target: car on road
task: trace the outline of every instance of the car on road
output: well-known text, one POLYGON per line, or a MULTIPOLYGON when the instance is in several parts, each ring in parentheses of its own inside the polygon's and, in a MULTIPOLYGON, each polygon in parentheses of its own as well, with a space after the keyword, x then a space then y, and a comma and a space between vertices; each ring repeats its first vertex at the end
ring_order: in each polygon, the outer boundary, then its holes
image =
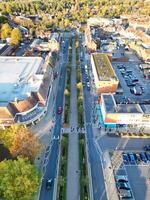
POLYGON ((57 109, 57 114, 61 114, 62 112, 62 107, 60 105, 57 109))
POLYGON ((87 88, 90 88, 90 82, 87 82, 87 88))
POLYGON ((145 151, 150 151, 150 145, 145 145, 144 148, 145 151))
POLYGON ((130 162, 130 164, 136 164, 136 161, 135 157, 133 153, 128 153, 130 162))
POLYGON ((127 153, 123 153, 122 155, 124 164, 128 164, 129 162, 129 158, 127 153))
POLYGON ((46 182, 46 189, 49 190, 52 188, 53 183, 53 179, 47 179, 46 182))
POLYGON ((59 140, 59 136, 56 137, 54 134, 53 140, 59 140))
POLYGON ((54 78, 55 80, 58 76, 58 72, 55 72, 54 74, 54 78))
POLYGON ((143 152, 140 153, 141 160, 145 163, 147 163, 147 159, 145 153, 143 152))

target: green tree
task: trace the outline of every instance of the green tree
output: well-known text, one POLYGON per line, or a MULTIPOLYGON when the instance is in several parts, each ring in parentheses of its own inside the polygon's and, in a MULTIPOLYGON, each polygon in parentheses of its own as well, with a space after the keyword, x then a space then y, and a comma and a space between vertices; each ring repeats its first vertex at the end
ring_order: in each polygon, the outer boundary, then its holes
POLYGON ((1 32, 1 37, 2 39, 6 39, 6 38, 10 37, 11 33, 11 29, 8 23, 6 23, 2 25, 1 32))
POLYGON ((11 44, 14 45, 18 45, 21 40, 21 33, 19 29, 18 28, 14 28, 11 33, 11 44))
POLYGON ((19 158, 16 160, 5 160, 1 162, 0 163, 0 196, 6 200, 27 200, 32 199, 33 195, 37 192, 39 186, 40 180, 40 176, 35 166, 31 165, 27 159, 19 158))
POLYGON ((8 21, 7 17, 4 16, 0 16, 0 24, 8 23, 6 22, 8 21))
POLYGON ((12 126, 8 128, 7 128, 4 130, 0 130, 0 142, 4 144, 4 146, 10 150, 11 147, 18 131, 20 127, 21 126, 12 126))

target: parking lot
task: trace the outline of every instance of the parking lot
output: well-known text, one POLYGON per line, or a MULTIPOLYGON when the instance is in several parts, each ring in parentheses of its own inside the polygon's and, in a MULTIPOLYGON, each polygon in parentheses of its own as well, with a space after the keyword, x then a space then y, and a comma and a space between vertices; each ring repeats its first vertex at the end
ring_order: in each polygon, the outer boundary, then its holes
POLYGON ((150 198, 150 181, 148 184, 148 179, 150 175, 150 165, 145 165, 145 166, 140 165, 130 166, 129 165, 125 167, 127 173, 128 179, 130 183, 135 200, 149 200, 150 198))
MULTIPOLYGON (((150 160, 146 155, 146 159, 142 156, 143 154, 150 153, 149 151, 129 151, 121 152, 123 151, 117 151, 118 153, 120 152, 122 155, 122 164, 121 164, 119 169, 114 170, 114 174, 116 181, 116 187, 118 187, 117 177, 122 177, 120 181, 120 182, 124 182, 124 185, 128 186, 130 189, 131 195, 132 193, 132 198, 128 198, 130 199, 141 200, 149 200, 150 198, 150 160), (124 155, 128 157, 128 159, 125 158, 124 155)), ((129 190, 129 189, 123 189, 125 190, 129 190)), ((119 194, 119 189, 118 191, 118 196, 119 194)), ((113 160, 112 159, 112 164, 113 164, 113 160)))
POLYGON ((148 80, 145 79, 143 74, 138 65, 136 62, 113 62, 112 65, 115 70, 116 73, 120 82, 120 85, 123 90, 123 95, 115 95, 118 100, 118 101, 122 101, 121 97, 128 98, 129 98, 131 102, 130 103, 134 102, 138 103, 142 103, 150 98, 149 95, 149 88, 150 84, 148 80), (140 95, 133 94, 131 91, 134 87, 140 87, 142 92, 140 95), (135 83, 134 81, 135 78, 135 83), (133 82, 132 80, 133 78, 133 82), (133 83, 135 84, 132 84, 133 83))

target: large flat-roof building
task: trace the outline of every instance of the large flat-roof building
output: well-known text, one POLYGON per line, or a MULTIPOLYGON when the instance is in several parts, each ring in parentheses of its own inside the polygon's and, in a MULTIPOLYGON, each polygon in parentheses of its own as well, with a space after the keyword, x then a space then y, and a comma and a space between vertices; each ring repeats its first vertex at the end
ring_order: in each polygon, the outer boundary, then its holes
POLYGON ((102 120, 105 126, 110 128, 119 126, 138 125, 139 127, 142 126, 149 127, 150 129, 150 105, 131 104, 117 104, 113 95, 114 94, 102 94, 101 96, 100 109, 102 120))
POLYGON ((39 118, 45 108, 50 89, 51 89, 52 73, 48 74, 48 70, 45 61, 40 57, 0 57, 0 126, 8 126, 14 123, 21 123, 28 124, 39 118))
POLYGON ((91 55, 91 61, 94 78, 96 90, 97 94, 100 95, 102 93, 112 93, 116 92, 116 91, 118 87, 119 81, 111 64, 107 55, 108 54, 98 53, 94 53, 92 54, 91 55))

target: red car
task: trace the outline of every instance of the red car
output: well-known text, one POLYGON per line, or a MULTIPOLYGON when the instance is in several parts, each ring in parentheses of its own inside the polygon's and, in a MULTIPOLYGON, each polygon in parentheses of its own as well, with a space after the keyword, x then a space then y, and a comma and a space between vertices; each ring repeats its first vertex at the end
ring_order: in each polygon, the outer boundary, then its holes
POLYGON ((57 110, 57 113, 60 114, 62 113, 62 107, 60 105, 57 110))

